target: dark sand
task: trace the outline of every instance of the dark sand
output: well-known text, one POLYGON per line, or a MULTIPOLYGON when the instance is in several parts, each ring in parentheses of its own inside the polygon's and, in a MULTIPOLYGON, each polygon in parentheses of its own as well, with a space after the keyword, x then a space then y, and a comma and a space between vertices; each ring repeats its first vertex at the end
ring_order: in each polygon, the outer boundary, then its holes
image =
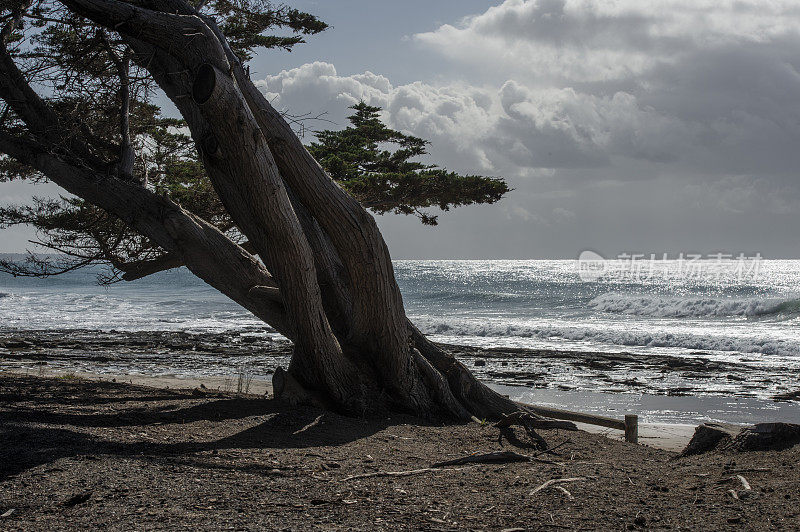
POLYGON ((474 453, 504 450, 531 451, 498 444, 498 430, 487 424, 444 425, 404 416, 381 419, 354 419, 308 409, 291 408, 263 397, 220 394, 194 395, 190 390, 178 391, 69 378, 24 377, 0 373, 0 515, 0 530, 108 529, 112 530, 195 529, 424 529, 428 530, 579 529, 794 530, 800 528, 800 447, 778 452, 720 453, 675 460, 675 453, 616 441, 585 432, 541 431, 552 447, 568 440, 547 459, 555 463, 536 462, 463 466, 403 477, 346 479, 362 473, 424 469, 434 462, 474 453), (532 490, 553 478, 582 478, 562 485, 570 495, 551 486, 531 495, 532 490), (736 472, 747 478, 753 489, 745 493, 736 472))

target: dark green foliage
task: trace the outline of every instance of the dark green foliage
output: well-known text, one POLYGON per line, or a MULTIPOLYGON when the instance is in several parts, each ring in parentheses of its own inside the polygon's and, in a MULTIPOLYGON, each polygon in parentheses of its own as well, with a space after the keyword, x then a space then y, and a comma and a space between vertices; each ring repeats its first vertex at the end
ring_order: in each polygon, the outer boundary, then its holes
MULTIPOLYGON (((51 140, 67 155, 70 150, 70 138, 79 139, 91 152, 77 155, 101 161, 108 171, 171 198, 193 214, 213 224, 238 243, 243 239, 218 199, 182 120, 164 117, 158 103, 158 88, 148 72, 134 62, 135 56, 119 35, 102 29, 50 0, 4 0, 0 5, 0 28, 23 12, 18 24, 4 37, 5 45, 26 79, 44 97, 57 116, 59 138, 51 140), (125 154, 135 153, 132 167, 123 165, 125 154)), ((429 207, 448 208, 475 203, 494 203, 509 189, 501 179, 462 175, 410 160, 426 154, 427 141, 388 129, 378 118, 379 109, 359 103, 351 120, 353 125, 343 131, 321 131, 311 151, 338 182, 373 211, 418 215, 424 224, 436 224, 436 217, 420 210, 429 207)), ((130 229, 123 221, 77 198, 35 199, 31 205, 0 208, 0 228, 26 224, 37 228, 37 244, 62 254, 65 259, 51 263, 32 257, 27 265, 0 264, 0 269, 19 275, 50 275, 96 262, 112 266, 112 273, 103 280, 112 281, 130 264, 159 258, 165 251, 130 229)), ((308 36, 324 31, 328 25, 309 14, 264 0, 197 0, 194 5, 216 20, 236 53, 247 61, 258 47, 290 49, 308 36)), ((42 175, 0 154, 0 182, 18 179, 42 182, 47 180, 42 175)), ((0 99, 0 132, 23 138, 29 136, 18 117, 0 99)))
POLYGON ((471 175, 462 175, 411 159, 427 154, 428 141, 387 128, 379 119, 380 108, 361 103, 350 107, 356 111, 349 118, 352 126, 340 131, 321 131, 316 133, 318 141, 309 146, 310 151, 336 181, 368 208, 379 214, 390 212, 417 215, 424 224, 436 225, 437 217, 420 210, 429 207, 437 207, 444 211, 454 207, 479 203, 494 203, 510 190, 503 179, 471 175))
MULTIPOLYGON (((121 121, 124 114, 128 114, 130 142, 136 153, 132 178, 157 192, 167 195, 193 213, 215 225, 236 241, 242 240, 214 191, 181 120, 164 118, 156 101, 157 89, 147 71, 133 63, 131 51, 116 34, 104 30, 50 0, 35 0, 27 7, 19 24, 6 41, 6 46, 29 82, 38 88, 58 115, 63 141, 73 136, 82 138, 98 159, 108 161, 109 172, 113 172, 123 144, 121 121), (122 80, 127 80, 129 103, 123 106, 122 80)), ((66 258, 57 262, 40 261, 33 256, 26 265, 0 264, 0 269, 19 275, 50 275, 95 262, 117 266, 158 257, 164 250, 129 229, 122 221, 76 198, 56 200, 35 199, 31 205, 0 208, 0 228, 16 225, 31 225, 37 229, 37 244, 63 254, 66 258)), ((237 55, 248 60, 256 48, 280 48, 289 50, 306 36, 321 32, 328 26, 312 15, 264 0, 214 0, 202 2, 202 12, 216 19, 237 55)), ((8 157, 0 155, 0 182, 24 178, 36 182, 46 181, 44 177, 8 157)), ((0 101, 0 131, 26 136, 19 121, 4 103, 0 101)), ((11 19, 25 2, 11 0, 0 3, 0 27, 11 19)), ((103 280, 115 280, 120 272, 112 268, 112 274, 103 280)))
POLYGON ((312 15, 282 5, 276 6, 266 0, 218 0, 205 3, 209 14, 222 21, 220 28, 227 38, 232 48, 242 60, 252 59, 252 51, 256 48, 282 48, 288 51, 297 44, 305 42, 302 35, 313 35, 323 31, 329 26, 312 15), (264 35, 265 31, 280 28, 288 30, 293 34, 288 36, 264 35))

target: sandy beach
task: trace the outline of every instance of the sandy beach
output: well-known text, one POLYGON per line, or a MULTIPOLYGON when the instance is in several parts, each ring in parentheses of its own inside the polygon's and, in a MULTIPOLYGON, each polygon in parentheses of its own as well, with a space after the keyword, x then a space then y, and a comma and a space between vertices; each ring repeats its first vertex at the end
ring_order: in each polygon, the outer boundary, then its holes
POLYGON ((59 377, 22 376, 0 373, 0 438, 0 527, 6 530, 117 529, 292 529, 361 530, 383 528, 415 530, 590 529, 793 529, 799 526, 800 483, 796 471, 800 448, 766 452, 723 452, 676 459, 676 452, 621 442, 597 433, 541 430, 553 453, 541 454, 501 439, 493 424, 445 424, 398 415, 379 419, 356 419, 307 408, 292 408, 260 395, 238 395, 209 390, 214 381, 206 381, 204 393, 63 375, 59 377), (440 462, 470 455, 508 450, 534 458, 525 462, 433 466, 440 462), (736 474, 745 478, 751 489, 745 490, 736 474))
MULTIPOLYGON (((0 371, 0 375, 9 374, 16 376, 36 376, 63 379, 78 379, 103 383, 119 383, 168 390, 176 390, 191 391, 197 389, 225 393, 236 392, 237 377, 188 377, 137 375, 117 375, 101 374, 63 370, 52 370, 35 372, 16 370, 7 370, 4 372, 0 371)), ((671 451, 680 451, 685 447, 694 433, 695 425, 688 424, 642 423, 639 427, 640 444, 671 451)), ((624 433, 619 430, 609 429, 585 423, 577 423, 580 429, 588 432, 600 434, 615 440, 624 441, 624 433)), ((267 396, 272 394, 272 382, 262 379, 253 379, 248 385, 248 395, 267 396)))

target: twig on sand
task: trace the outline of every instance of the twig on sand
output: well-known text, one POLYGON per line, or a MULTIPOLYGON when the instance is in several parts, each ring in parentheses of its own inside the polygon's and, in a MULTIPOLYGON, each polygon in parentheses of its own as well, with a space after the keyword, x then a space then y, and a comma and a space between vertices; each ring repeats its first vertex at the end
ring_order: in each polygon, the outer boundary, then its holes
POLYGON ((409 476, 437 471, 459 471, 466 468, 447 468, 447 466, 470 464, 495 463, 505 463, 539 461, 538 456, 569 443, 572 440, 566 440, 549 450, 541 451, 532 455, 525 455, 509 451, 504 451, 481 454, 475 454, 450 460, 432 464, 431 467, 412 470, 396 471, 378 471, 348 476, 339 482, 345 482, 353 480, 368 478, 385 477, 402 477, 409 476))
POLYGON ((399 471, 379 471, 349 476, 339 481, 344 482, 360 479, 382 477, 403 477, 432 472, 450 471, 459 471, 466 468, 450 468, 446 469, 432 468, 422 468, 422 469, 399 471))
POLYGON ((454 465, 488 463, 500 463, 527 462, 536 460, 538 456, 552 451, 570 442, 572 440, 565 440, 551 449, 540 451, 532 455, 526 455, 510 451, 502 451, 480 454, 475 454, 432 464, 431 468, 445 467, 454 465))
POLYGON ((580 481, 586 480, 586 477, 573 477, 571 478, 567 478, 551 479, 534 489, 528 495, 533 495, 555 484, 580 481))
POLYGON ((316 419, 311 422, 303 427, 292 433, 294 435, 298 435, 314 427, 319 424, 322 420, 325 414, 324 413, 319 415, 316 419))
POLYGON ((574 496, 565 488, 563 486, 557 485, 554 488, 560 491, 570 500, 574 500, 574 496))

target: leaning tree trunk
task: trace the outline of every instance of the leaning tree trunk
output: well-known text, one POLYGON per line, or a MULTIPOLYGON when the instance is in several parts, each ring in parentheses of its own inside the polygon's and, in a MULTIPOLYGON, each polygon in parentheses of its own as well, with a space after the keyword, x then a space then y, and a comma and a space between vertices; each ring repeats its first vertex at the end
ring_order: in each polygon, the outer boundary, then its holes
MULTIPOLYGON (((443 414, 459 418, 496 417, 520 407, 481 384, 456 358, 425 338, 407 319, 387 247, 372 216, 325 173, 282 117, 255 86, 213 20, 198 13, 185 0, 61 0, 67 8, 120 35, 130 47, 138 64, 147 69, 186 120, 208 175, 227 212, 249 241, 248 248, 259 256, 266 270, 244 249, 176 205, 118 177, 99 176, 100 169, 78 137, 65 158, 48 149, 55 140, 40 134, 33 144, 20 147, 18 140, 0 138, 0 149, 39 170, 71 192, 115 214, 170 252, 171 265, 180 263, 286 335, 295 345, 288 372, 276 373, 276 391, 288 399, 317 402, 345 412, 360 414, 370 410, 395 409, 424 415, 443 414)), ((6 52, 0 78, 0 93, 31 128, 51 133, 58 125, 57 120, 14 73, 6 52)))

